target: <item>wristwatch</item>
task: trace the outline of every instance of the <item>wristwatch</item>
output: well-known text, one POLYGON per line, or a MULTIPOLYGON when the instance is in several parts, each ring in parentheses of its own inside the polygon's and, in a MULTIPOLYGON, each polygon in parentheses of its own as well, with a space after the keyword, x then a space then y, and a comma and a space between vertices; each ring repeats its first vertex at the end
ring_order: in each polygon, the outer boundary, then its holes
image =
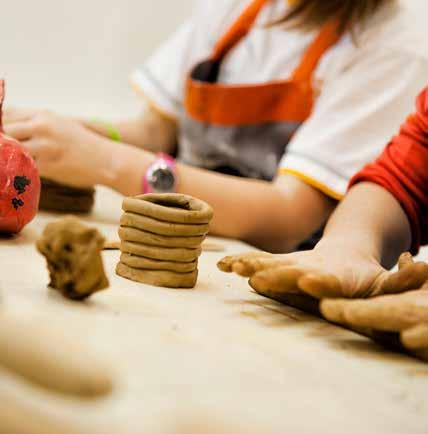
POLYGON ((155 161, 148 168, 143 178, 143 193, 168 193, 176 191, 177 182, 176 163, 174 158, 164 153, 159 153, 155 161))

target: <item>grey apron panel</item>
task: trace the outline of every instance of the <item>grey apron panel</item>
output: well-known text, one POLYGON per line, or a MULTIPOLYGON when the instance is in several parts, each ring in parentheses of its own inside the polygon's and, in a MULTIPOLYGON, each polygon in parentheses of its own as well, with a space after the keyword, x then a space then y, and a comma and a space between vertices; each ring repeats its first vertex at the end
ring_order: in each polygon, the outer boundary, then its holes
POLYGON ((300 123, 289 123, 285 122, 257 125, 225 127, 201 123, 192 119, 187 114, 182 114, 180 121, 178 159, 186 164, 212 170, 226 166, 232 168, 242 176, 252 178, 271 180, 275 177, 280 160, 291 137, 299 127, 300 123))

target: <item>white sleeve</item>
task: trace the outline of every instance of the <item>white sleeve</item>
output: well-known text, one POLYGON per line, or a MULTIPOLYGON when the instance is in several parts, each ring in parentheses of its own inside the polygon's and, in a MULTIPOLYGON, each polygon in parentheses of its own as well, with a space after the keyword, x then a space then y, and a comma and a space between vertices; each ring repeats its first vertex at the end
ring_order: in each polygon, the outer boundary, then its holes
POLYGON ((239 12, 242 0, 197 0, 191 15, 187 21, 165 42, 155 52, 144 64, 133 73, 131 81, 136 91, 145 98, 160 111, 170 117, 176 118, 181 110, 187 76, 192 68, 199 62, 208 59, 217 40, 225 30, 229 24, 231 14, 239 12))
POLYGON ((312 114, 292 139, 280 163, 280 174, 293 174, 332 197, 339 199, 345 194, 350 178, 367 163, 376 158, 413 109, 416 96, 425 85, 428 75, 428 60, 421 55, 379 48, 375 49, 368 48, 361 50, 358 56, 348 68, 325 82, 312 114))
POLYGON ((183 93, 186 77, 191 66, 190 63, 193 57, 191 52, 192 48, 191 40, 194 34, 194 26, 192 20, 190 20, 184 24, 147 60, 143 66, 139 68, 133 73, 131 78, 132 84, 136 91, 145 98, 161 112, 170 117, 176 118, 180 109, 183 97, 183 93))

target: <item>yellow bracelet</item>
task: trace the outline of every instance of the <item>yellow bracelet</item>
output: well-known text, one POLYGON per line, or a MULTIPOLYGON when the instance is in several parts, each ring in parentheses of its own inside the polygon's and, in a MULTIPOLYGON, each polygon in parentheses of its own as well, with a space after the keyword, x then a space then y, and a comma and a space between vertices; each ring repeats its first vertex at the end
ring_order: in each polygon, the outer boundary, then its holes
POLYGON ((120 142, 122 141, 120 132, 119 131, 112 123, 108 122, 98 119, 93 119, 93 122, 101 125, 107 130, 108 138, 116 142, 120 142))

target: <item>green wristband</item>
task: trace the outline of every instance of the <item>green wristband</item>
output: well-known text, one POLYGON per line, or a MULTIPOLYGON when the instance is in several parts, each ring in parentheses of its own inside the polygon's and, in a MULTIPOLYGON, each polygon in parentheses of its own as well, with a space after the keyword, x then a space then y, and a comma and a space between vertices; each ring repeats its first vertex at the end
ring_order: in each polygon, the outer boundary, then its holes
POLYGON ((108 122, 98 119, 92 119, 93 122, 103 126, 106 130, 107 132, 108 138, 116 142, 121 142, 121 135, 119 131, 112 123, 108 122))

